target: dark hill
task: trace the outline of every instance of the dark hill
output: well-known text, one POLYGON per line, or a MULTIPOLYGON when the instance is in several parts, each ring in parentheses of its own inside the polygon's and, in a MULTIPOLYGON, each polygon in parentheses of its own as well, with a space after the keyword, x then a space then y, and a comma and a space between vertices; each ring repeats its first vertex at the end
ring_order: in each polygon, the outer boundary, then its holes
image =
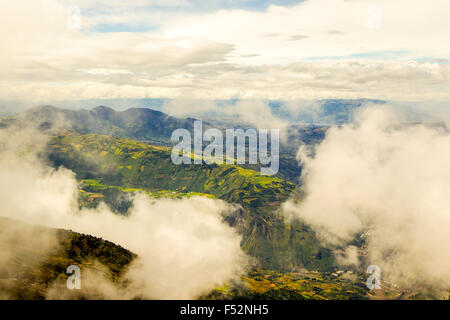
POLYGON ((68 230, 50 228, 29 224, 13 219, 0 217, 0 299, 41 299, 48 298, 49 290, 56 287, 63 288, 66 298, 89 299, 103 298, 99 292, 89 291, 86 285, 80 290, 70 290, 66 289, 67 269, 70 265, 76 265, 80 267, 82 275, 86 272, 101 272, 104 277, 116 284, 127 267, 136 255, 120 246, 108 241, 93 236, 81 234, 68 230))
POLYGON ((14 123, 20 126, 25 126, 31 123, 44 129, 52 128, 72 130, 81 133, 88 133, 105 134, 119 137, 130 138, 160 144, 168 144, 172 133, 175 129, 182 128, 192 131, 195 119, 191 118, 181 119, 170 116, 162 112, 145 108, 133 108, 123 111, 115 111, 114 109, 104 106, 99 106, 90 110, 83 109, 77 110, 73 110, 58 108, 46 105, 29 109, 17 115, 2 120, 2 126, 6 126, 14 123))

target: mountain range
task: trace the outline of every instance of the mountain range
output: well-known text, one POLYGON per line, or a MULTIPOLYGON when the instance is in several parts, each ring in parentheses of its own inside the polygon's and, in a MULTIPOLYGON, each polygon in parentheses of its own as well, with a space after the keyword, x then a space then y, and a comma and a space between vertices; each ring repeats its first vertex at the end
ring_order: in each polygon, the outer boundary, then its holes
MULTIPOLYGON (((355 272, 355 280, 351 281, 342 277, 331 250, 323 246, 312 229, 299 220, 290 221, 277 212, 284 201, 293 197, 300 201, 302 196, 296 184, 281 176, 263 176, 251 168, 230 164, 174 165, 171 160, 170 137, 172 130, 182 128, 193 130, 193 118, 179 119, 154 110, 139 108, 119 112, 102 106, 89 110, 70 110, 41 106, 1 120, 0 128, 15 126, 20 127, 32 123, 50 135, 50 139, 40 156, 42 161, 54 168, 64 167, 74 172, 79 185, 79 206, 92 208, 104 203, 117 215, 127 215, 131 205, 130 199, 137 193, 143 193, 155 198, 179 198, 197 196, 216 198, 237 205, 235 211, 224 219, 227 224, 232 227, 242 236, 241 249, 252 258, 252 269, 243 279, 245 286, 233 284, 225 288, 218 288, 203 298, 219 298, 320 299, 337 298, 342 299, 367 298, 367 291, 362 281, 363 274, 355 272)), ((0 288, 14 298, 41 299, 46 297, 49 284, 66 279, 64 266, 73 262, 89 267, 94 259, 106 265, 110 279, 119 281, 121 274, 136 255, 126 249, 101 239, 64 230, 56 230, 32 226, 34 232, 45 234, 51 232, 59 235, 61 246, 51 252, 47 252, 31 266, 24 260, 32 250, 22 243, 24 255, 16 259, 18 274, 11 274, 8 268, 0 268, 0 288)), ((297 130, 305 132, 301 136, 304 142, 311 144, 319 143, 326 134, 327 126, 298 126, 297 130)), ((293 155, 286 152, 282 157, 298 166, 293 155)), ((7 229, 16 222, 7 219, 0 221, 7 229)), ((361 239, 355 245, 362 247, 365 239, 361 239)), ((390 291, 390 298, 402 293, 390 291)))

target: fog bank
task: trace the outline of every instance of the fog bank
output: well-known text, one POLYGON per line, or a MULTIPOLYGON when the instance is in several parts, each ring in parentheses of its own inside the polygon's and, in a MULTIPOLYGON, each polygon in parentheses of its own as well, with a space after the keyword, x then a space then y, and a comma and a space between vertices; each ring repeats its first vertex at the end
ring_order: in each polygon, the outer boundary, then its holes
POLYGON ((304 167, 302 179, 305 197, 298 203, 290 201, 283 206, 284 213, 290 217, 302 219, 314 229, 322 240, 331 247, 341 246, 346 247, 359 235, 366 237, 366 249, 356 254, 353 245, 347 248, 346 255, 338 259, 343 265, 358 264, 363 260, 367 264, 378 265, 382 270, 384 279, 409 287, 417 285, 430 285, 446 289, 450 286, 450 135, 444 128, 419 125, 403 125, 401 116, 387 106, 366 108, 359 113, 355 124, 329 130, 325 140, 313 150, 302 147, 297 155, 304 167))

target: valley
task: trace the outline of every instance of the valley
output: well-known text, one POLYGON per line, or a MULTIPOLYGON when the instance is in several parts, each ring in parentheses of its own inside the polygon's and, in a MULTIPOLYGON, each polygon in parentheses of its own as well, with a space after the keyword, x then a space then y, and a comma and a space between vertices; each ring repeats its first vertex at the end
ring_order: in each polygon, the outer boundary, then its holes
MULTIPOLYGON (((314 231, 300 220, 289 220, 279 213, 281 204, 292 198, 302 201, 302 195, 297 182, 301 169, 296 160, 293 146, 302 143, 313 145, 323 140, 328 127, 291 127, 292 146, 285 146, 280 157, 280 174, 276 176, 260 176, 258 165, 206 164, 173 164, 166 128, 155 129, 147 135, 137 134, 157 118, 170 128, 179 125, 189 129, 194 119, 170 119, 158 112, 139 110, 124 112, 119 115, 105 107, 99 107, 91 111, 70 112, 42 106, 17 116, 1 119, 2 128, 21 127, 25 122, 34 121, 39 129, 50 137, 39 159, 54 169, 66 168, 74 172, 78 183, 78 208, 96 208, 104 202, 116 215, 127 216, 136 195, 143 194, 153 199, 188 199, 198 197, 223 200, 236 206, 232 214, 222 216, 223 221, 236 230, 242 237, 241 248, 252 260, 248 273, 237 282, 228 283, 201 297, 205 299, 291 299, 295 300, 324 299, 388 299, 423 297, 433 297, 433 295, 399 291, 387 283, 381 296, 370 294, 365 285, 367 275, 357 270, 340 270, 332 251, 321 244, 314 231), (124 120, 125 115, 138 124, 134 127, 124 120), (150 119, 141 118, 143 113, 150 119)), ((17 274, 7 274, 1 279, 2 289, 12 296, 28 299, 46 299, 49 284, 60 282, 67 277, 63 265, 76 263, 85 268, 100 272, 118 286, 127 286, 120 278, 136 255, 107 241, 69 231, 32 227, 38 230, 57 234, 60 244, 57 249, 40 254, 33 265, 29 266, 21 260, 17 260, 17 274)), ((88 291, 86 298, 107 298, 94 291, 88 291)), ((364 240, 360 239, 356 245, 363 246, 364 240)))

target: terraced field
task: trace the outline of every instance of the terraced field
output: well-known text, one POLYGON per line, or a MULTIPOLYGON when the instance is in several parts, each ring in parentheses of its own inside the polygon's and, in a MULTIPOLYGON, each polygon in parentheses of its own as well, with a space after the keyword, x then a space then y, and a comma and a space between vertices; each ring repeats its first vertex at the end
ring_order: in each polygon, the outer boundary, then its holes
MULTIPOLYGON (((353 281, 347 278, 349 274, 339 274, 312 272, 283 273, 271 270, 264 270, 255 268, 242 278, 242 283, 238 284, 236 283, 221 287, 215 289, 207 298, 234 299, 265 299, 270 300, 275 299, 280 300, 326 300, 330 299, 337 300, 362 299, 368 299, 367 293, 367 289, 362 281, 353 281)), ((357 275, 352 275, 358 280, 357 275)))

